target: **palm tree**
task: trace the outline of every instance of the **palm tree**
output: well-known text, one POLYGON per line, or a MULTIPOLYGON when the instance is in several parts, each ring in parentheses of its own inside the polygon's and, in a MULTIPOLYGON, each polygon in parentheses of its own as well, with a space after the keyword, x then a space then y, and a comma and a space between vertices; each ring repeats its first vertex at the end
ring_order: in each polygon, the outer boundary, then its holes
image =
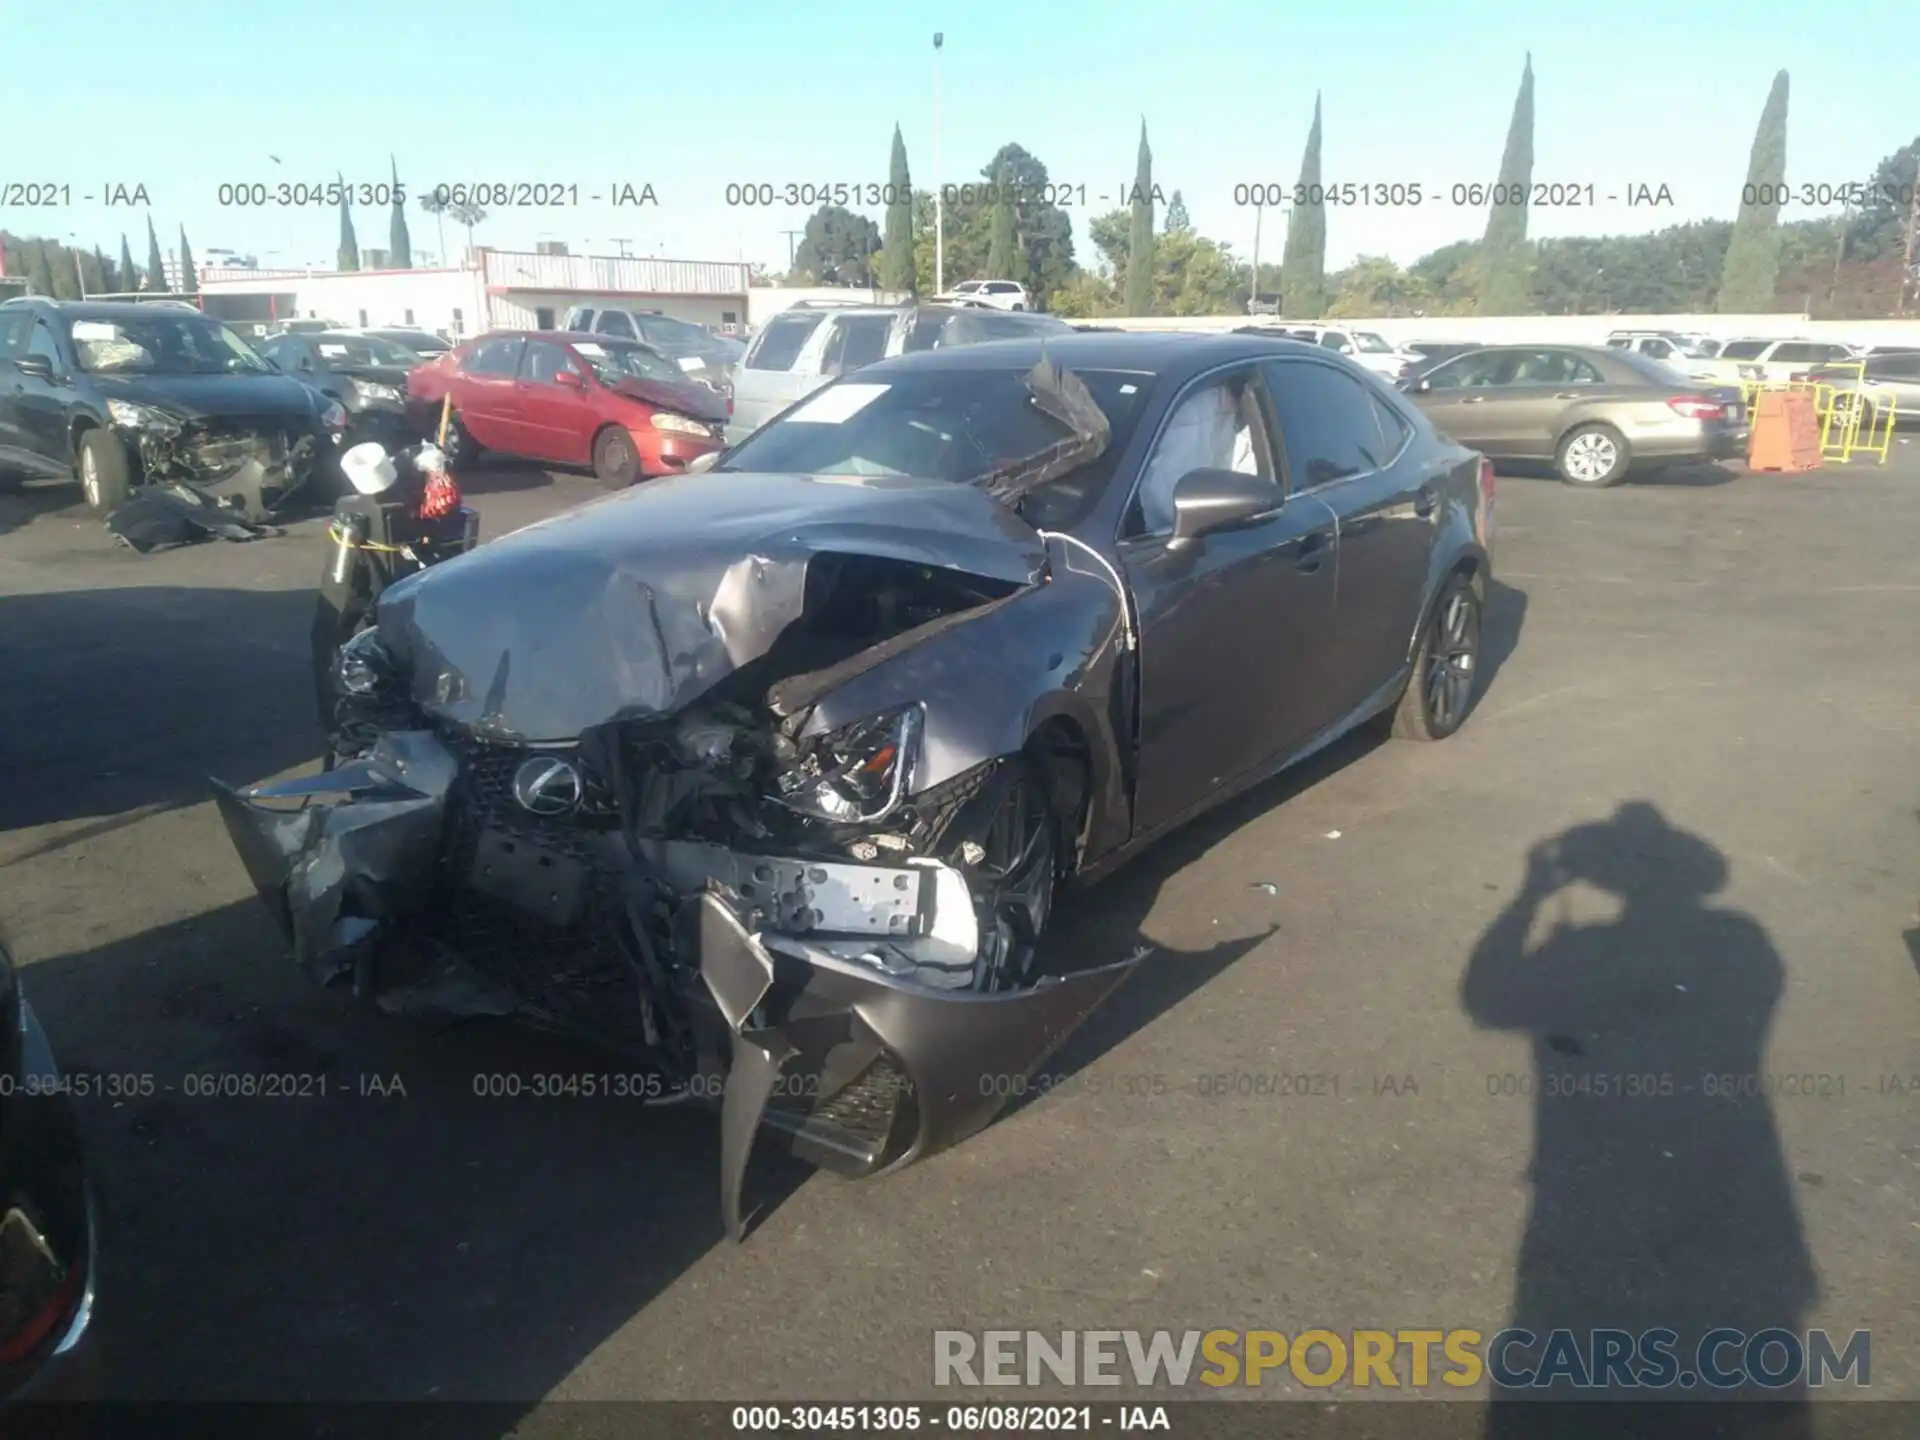
POLYGON ((451 198, 440 187, 436 186, 417 197, 421 208, 436 219, 440 249, 439 254, 440 263, 444 266, 446 262, 444 227, 444 217, 451 207, 451 198))
POLYGON ((467 234, 467 249, 472 250, 472 229, 485 220, 488 212, 478 204, 469 201, 449 206, 448 211, 456 221, 465 227, 467 234))

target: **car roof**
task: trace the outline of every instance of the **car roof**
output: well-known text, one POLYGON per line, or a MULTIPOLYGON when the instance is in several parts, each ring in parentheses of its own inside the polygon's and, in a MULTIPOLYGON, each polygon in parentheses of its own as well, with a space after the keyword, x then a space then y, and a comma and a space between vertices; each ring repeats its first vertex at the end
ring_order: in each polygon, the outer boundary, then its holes
POLYGON ((1032 365, 1044 355, 1069 368, 1147 371, 1168 376, 1182 376, 1232 361, 1293 353, 1326 356, 1319 348, 1284 339, 1215 333, 1102 331, 1064 333, 918 351, 874 362, 857 372, 865 380, 921 370, 980 370, 1032 365))
POLYGON ((174 313, 189 312, 220 324, 218 317, 208 316, 197 307, 180 302, 152 302, 66 301, 43 296, 23 296, 6 301, 7 305, 43 305, 66 317, 107 321, 149 315, 157 310, 174 313))
POLYGON ((657 348, 644 341, 621 336, 612 336, 588 332, 538 329, 530 330, 502 330, 488 330, 461 343, 468 345, 488 340, 504 338, 544 341, 572 346, 582 342, 607 347, 627 347, 644 350, 665 358, 657 348))

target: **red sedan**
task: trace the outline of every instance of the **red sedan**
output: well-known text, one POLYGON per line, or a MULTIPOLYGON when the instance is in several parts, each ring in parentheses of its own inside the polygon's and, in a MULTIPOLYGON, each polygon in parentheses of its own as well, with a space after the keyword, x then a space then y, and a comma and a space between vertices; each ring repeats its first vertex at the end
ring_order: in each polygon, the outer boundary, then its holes
POLYGON ((731 400, 706 384, 689 380, 675 364, 647 345, 604 337, 542 331, 486 333, 409 373, 409 403, 416 421, 433 434, 444 398, 451 392, 453 411, 447 445, 456 468, 471 464, 482 449, 553 464, 590 466, 609 489, 623 488, 640 478, 679 473, 698 457, 722 449, 731 400))

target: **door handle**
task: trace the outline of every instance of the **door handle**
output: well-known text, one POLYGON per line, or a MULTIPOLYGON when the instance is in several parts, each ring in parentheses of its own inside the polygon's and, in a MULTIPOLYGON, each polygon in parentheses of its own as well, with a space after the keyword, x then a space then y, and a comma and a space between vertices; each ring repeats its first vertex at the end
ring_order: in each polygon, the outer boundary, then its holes
POLYGON ((1475 404, 1486 403, 1487 397, 1475 395, 1467 397, 1462 403, 1475 404))
POLYGON ((1579 392, 1558 392, 1552 398, 1559 400, 1567 401, 1576 400, 1582 398, 1579 392))
POLYGON ((1303 574, 1316 574, 1323 566, 1328 551, 1326 531, 1304 536, 1296 557, 1296 570, 1303 574))

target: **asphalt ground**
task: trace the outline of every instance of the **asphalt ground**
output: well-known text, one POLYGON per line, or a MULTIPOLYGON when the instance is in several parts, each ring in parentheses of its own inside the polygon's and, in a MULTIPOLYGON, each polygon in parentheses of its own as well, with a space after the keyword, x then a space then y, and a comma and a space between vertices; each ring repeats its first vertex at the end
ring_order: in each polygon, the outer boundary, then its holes
MULTIPOLYGON (((317 751, 305 634, 324 546, 319 520, 272 540, 135 557, 53 486, 0 497, 0 911, 32 998, 70 1071, 153 1079, 150 1096, 80 1099, 106 1236, 97 1325, 112 1394, 140 1398, 929 1398, 935 1329, 1478 1328, 1539 1324, 1871 1330, 1873 1395, 1920 1398, 1920 770, 1920 440, 1887 464, 1783 478, 1713 470, 1586 495, 1543 479, 1503 478, 1483 699, 1464 731, 1437 746, 1359 737, 1199 823, 1073 902, 1061 938, 1092 959, 1156 953, 998 1124, 963 1146, 886 1181, 850 1186, 773 1159, 755 1165, 761 1221, 743 1246, 722 1236, 714 1116, 617 1100, 481 1098, 486 1076, 597 1072, 606 1062, 498 1024, 432 1034, 309 986, 292 968, 207 799, 206 775, 251 782, 310 765, 317 751), (323 1075, 325 1098, 199 1098, 197 1076, 323 1075), (1529 851, 1557 841, 1564 883, 1548 899, 1525 889, 1529 851)), ((591 479, 513 469, 470 485, 491 536, 595 495, 591 479)), ((1328 1398, 1277 1371, 1261 1394, 1328 1398)))

